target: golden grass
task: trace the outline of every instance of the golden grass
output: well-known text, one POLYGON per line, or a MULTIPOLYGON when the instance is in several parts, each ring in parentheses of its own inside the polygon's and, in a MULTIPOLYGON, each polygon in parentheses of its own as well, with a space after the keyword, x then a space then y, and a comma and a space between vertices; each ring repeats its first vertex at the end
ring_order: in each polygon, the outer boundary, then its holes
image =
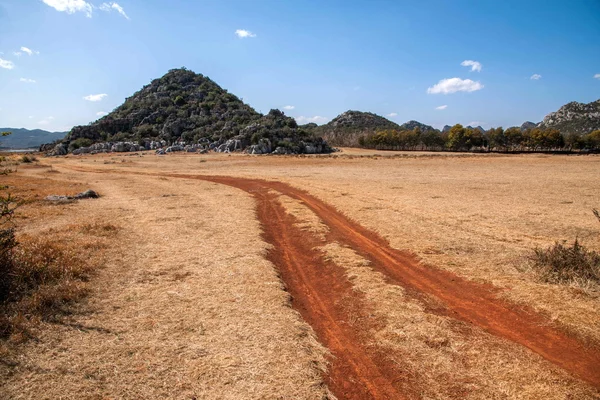
MULTIPOLYGON (((175 398, 208 398, 243 399, 284 398, 312 399, 329 397, 320 375, 325 369, 325 350, 316 340, 311 330, 290 307, 290 300, 272 265, 264 257, 267 246, 261 239, 252 199, 238 190, 204 182, 111 175, 76 174, 63 170, 56 178, 85 182, 103 194, 102 198, 65 205, 66 212, 51 215, 31 209, 28 231, 67 228, 76 234, 93 235, 111 244, 105 249, 106 263, 99 276, 91 281, 92 291, 84 314, 73 315, 68 324, 45 326, 39 341, 25 344, 17 365, 9 368, 1 375, 4 382, 0 397, 16 399, 43 398, 137 398, 152 399, 175 398), (113 225, 120 227, 117 240, 112 239, 113 225)), ((43 172, 27 170, 27 174, 37 176, 43 172)), ((49 207, 41 203, 38 208, 49 207)))
MULTIPOLYGON (((226 175, 281 180, 306 190, 388 239, 393 247, 412 251, 425 262, 454 272, 469 279, 489 282, 503 289, 500 295, 518 304, 526 304, 547 315, 552 323, 593 343, 600 344, 600 298, 595 290, 545 283, 526 266, 531 250, 578 237, 587 248, 600 251, 600 226, 590 210, 600 206, 598 182, 600 156, 464 155, 376 152, 345 149, 331 157, 265 157, 182 154, 159 157, 149 154, 136 157, 101 155, 40 160, 46 168, 19 168, 19 172, 50 186, 50 194, 77 193, 53 186, 57 179, 100 191, 104 196, 92 204, 81 202, 58 207, 24 204, 23 231, 28 234, 78 223, 92 214, 99 225, 117 219, 123 227, 120 245, 110 249, 107 265, 90 300, 94 313, 76 320, 84 328, 51 327, 39 344, 29 344, 22 364, 6 384, 6 392, 18 398, 32 398, 43 392, 50 398, 71 393, 66 397, 180 397, 273 398, 318 398, 326 395, 318 372, 324 368, 324 352, 310 330, 289 307, 289 301, 270 263, 264 260, 265 245, 260 239, 251 198, 237 190, 203 182, 160 177, 122 175, 118 172, 226 175), (105 174, 74 172, 72 167, 105 169, 105 174)), ((357 290, 363 291, 384 325, 372 337, 408 368, 426 398, 580 398, 593 397, 589 389, 522 348, 431 313, 418 302, 386 283, 349 249, 330 244, 322 250, 344 268, 357 290)), ((281 196, 287 211, 305 213, 305 209, 281 196)), ((317 234, 327 233, 310 218, 303 222, 317 234)))
MULTIPOLYGON (((581 287, 545 283, 528 268, 528 259, 534 248, 551 246, 555 241, 579 239, 589 249, 600 251, 600 225, 591 210, 600 204, 600 190, 597 183, 600 156, 502 155, 454 155, 450 153, 377 152, 345 149, 334 157, 254 157, 242 155, 175 155, 161 158, 149 156, 137 159, 130 171, 244 176, 284 181, 303 189, 331 204, 348 216, 388 239, 393 247, 414 252, 425 262, 452 271, 470 279, 488 282, 505 289, 501 294, 513 302, 528 305, 546 315, 559 326, 583 339, 600 344, 600 302, 598 293, 581 287)), ((95 166, 93 157, 79 159, 77 164, 95 166)))

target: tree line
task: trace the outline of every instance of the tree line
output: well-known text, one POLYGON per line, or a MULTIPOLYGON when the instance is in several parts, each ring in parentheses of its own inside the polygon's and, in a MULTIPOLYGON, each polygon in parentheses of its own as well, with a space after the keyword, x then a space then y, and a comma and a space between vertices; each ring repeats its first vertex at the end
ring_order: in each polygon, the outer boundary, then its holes
POLYGON ((458 123, 446 132, 432 131, 433 130, 423 131, 418 127, 413 130, 404 130, 388 129, 359 137, 359 143, 361 147, 383 150, 421 150, 440 151, 444 150, 459 151, 495 151, 499 152, 544 151, 572 151, 577 150, 600 151, 600 130, 596 130, 585 135, 570 134, 566 135, 555 129, 547 129, 535 128, 523 130, 517 127, 512 127, 505 130, 501 127, 490 129, 484 132, 478 129, 466 128, 458 123))

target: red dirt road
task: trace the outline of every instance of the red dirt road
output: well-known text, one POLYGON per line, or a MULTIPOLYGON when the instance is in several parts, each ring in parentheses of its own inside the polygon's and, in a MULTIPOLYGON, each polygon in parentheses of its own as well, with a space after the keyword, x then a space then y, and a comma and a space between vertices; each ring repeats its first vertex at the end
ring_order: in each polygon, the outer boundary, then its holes
MULTIPOLYGON (((331 206, 304 191, 280 182, 228 177, 173 174, 150 174, 167 177, 204 180, 236 187, 253 195, 258 201, 258 216, 263 226, 265 240, 274 246, 268 257, 278 268, 285 284, 293 297, 293 303, 334 356, 327 380, 331 390, 338 398, 375 399, 412 397, 416 394, 406 384, 398 365, 391 365, 373 349, 366 346, 364 332, 346 322, 349 313, 366 313, 359 297, 350 292, 350 284, 340 270, 324 261, 321 254, 315 250, 309 234, 293 226, 294 219, 287 214, 270 190, 274 190, 302 202, 316 214, 330 229, 330 237, 351 248, 370 262, 372 267, 386 276, 390 283, 401 285, 417 296, 431 296, 443 303, 446 309, 440 312, 479 327, 494 335, 519 343, 575 376, 600 388, 600 349, 587 347, 574 338, 549 326, 544 318, 530 310, 523 309, 497 298, 493 287, 468 281, 449 272, 421 265, 415 258, 390 247, 386 240, 343 215, 331 206)), ((76 167, 72 169, 102 172, 76 167)), ((371 323, 365 318, 365 325, 371 323)))

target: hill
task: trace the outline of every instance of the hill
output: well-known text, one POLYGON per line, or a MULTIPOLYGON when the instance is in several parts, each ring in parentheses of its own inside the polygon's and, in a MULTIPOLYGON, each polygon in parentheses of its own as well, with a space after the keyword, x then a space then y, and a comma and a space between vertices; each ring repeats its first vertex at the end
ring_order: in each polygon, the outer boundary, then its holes
POLYGON ((537 124, 529 121, 525 121, 520 127, 520 131, 525 131, 529 129, 533 129, 537 127, 539 125, 537 124))
POLYGON ((400 125, 400 129, 407 130, 414 130, 415 128, 419 128, 422 132, 437 131, 436 129, 431 126, 424 124, 414 120, 412 120, 400 125))
POLYGON ((339 115, 328 123, 317 127, 313 127, 313 131, 317 134, 321 135, 329 144, 336 146, 359 147, 358 141, 359 137, 381 130, 388 129, 400 129, 399 125, 383 117, 373 113, 349 110, 339 115))
POLYGON ((54 142, 55 141, 64 138, 67 132, 51 132, 39 129, 31 130, 20 128, 0 128, 0 132, 11 132, 12 134, 8 136, 0 138, 0 148, 37 148, 44 143, 54 142))
POLYGON ((52 150, 52 154, 63 154, 70 150, 79 153, 102 151, 127 151, 168 147, 173 151, 181 150, 192 151, 228 151, 245 150, 252 153, 317 153, 331 151, 328 145, 309 131, 299 128, 295 120, 286 116, 280 110, 271 110, 268 115, 262 115, 207 77, 184 68, 172 70, 142 88, 113 111, 90 125, 74 127, 61 144, 52 150))
POLYGON ((561 133, 566 134, 573 133, 582 135, 600 129, 600 99, 587 104, 576 102, 571 102, 561 107, 558 111, 548 114, 538 126, 543 129, 558 129, 561 133))

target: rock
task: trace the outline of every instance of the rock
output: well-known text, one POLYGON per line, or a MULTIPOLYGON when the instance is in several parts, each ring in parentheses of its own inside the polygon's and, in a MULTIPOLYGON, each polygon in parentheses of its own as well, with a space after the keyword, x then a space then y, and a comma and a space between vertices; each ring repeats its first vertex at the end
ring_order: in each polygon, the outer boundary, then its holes
POLYGON ((164 151, 168 153, 173 152, 179 152, 184 150, 184 147, 179 145, 172 145, 174 146, 170 146, 164 151))
POLYGON ((51 152, 50 155, 54 155, 58 156, 65 155, 68 153, 66 146, 63 144, 57 144, 51 152))
POLYGON ((165 155, 166 153, 164 149, 160 148, 161 149, 157 149, 155 153, 155 154, 160 155, 165 155))
POLYGON ((313 154, 317 153, 317 150, 315 146, 310 145, 306 145, 305 148, 305 153, 308 154, 313 154))
POLYGON ((73 201, 73 198, 69 196, 59 195, 50 195, 46 197, 45 200, 53 202, 59 202, 64 203, 73 201))
POLYGON ((271 153, 274 154, 290 154, 290 152, 288 148, 279 146, 271 153))
POLYGON ((76 199, 97 198, 99 198, 99 195, 94 191, 90 189, 87 190, 78 194, 73 197, 76 199))

